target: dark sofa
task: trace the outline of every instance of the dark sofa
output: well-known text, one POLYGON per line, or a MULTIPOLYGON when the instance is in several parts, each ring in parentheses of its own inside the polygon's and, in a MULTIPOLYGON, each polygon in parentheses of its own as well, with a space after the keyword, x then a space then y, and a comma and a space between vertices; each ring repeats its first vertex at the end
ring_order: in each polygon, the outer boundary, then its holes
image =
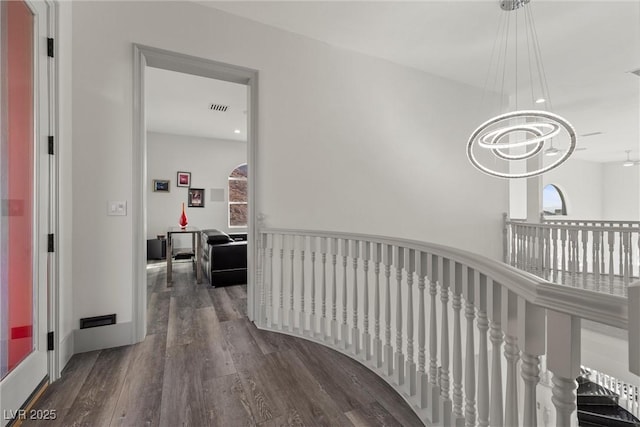
POLYGON ((203 271, 209 282, 212 286, 219 286, 235 284, 247 284, 247 245, 246 236, 243 238, 241 234, 237 235, 230 235, 215 229, 201 230, 202 259, 201 260, 203 271), (239 240, 234 240, 233 236, 239 240))

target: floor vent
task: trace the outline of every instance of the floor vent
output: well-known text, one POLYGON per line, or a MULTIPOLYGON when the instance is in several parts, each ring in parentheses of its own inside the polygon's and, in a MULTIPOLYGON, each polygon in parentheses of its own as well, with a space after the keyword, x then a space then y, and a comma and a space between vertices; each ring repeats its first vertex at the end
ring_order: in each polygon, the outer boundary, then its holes
POLYGON ((80 329, 90 328, 109 325, 116 324, 116 314, 112 314, 108 315, 100 316, 85 318, 80 318, 80 329))

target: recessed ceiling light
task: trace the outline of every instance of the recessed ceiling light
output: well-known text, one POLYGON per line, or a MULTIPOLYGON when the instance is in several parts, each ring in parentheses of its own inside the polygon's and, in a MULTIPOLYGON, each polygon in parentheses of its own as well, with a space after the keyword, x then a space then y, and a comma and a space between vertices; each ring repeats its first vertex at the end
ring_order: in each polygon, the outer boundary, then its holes
POLYGON ((535 100, 535 103, 538 104, 544 103, 546 100, 543 98, 539 98, 535 100))
POLYGON ((239 134, 242 132, 238 129, 235 129, 234 132, 235 134, 239 134))

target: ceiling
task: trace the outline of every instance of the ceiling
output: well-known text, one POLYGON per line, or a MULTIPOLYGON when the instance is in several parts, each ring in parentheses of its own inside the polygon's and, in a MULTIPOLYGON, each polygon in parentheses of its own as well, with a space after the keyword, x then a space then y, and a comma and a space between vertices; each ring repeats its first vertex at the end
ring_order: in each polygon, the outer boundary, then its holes
POLYGON ((145 69, 146 110, 147 130, 153 132, 240 141, 247 141, 247 89, 245 85, 150 67, 145 69), (211 103, 229 107, 224 112, 211 109, 211 103))
MULTIPOLYGON (((640 69, 640 0, 618 1, 580 1, 532 0, 533 12, 554 112, 563 116, 573 124, 578 135, 578 147, 582 149, 573 155, 577 158, 600 162, 621 161, 626 157, 625 150, 631 150, 632 159, 640 158, 640 78, 629 71, 640 69), (581 136, 597 132, 602 134, 590 136, 581 136)), ((449 1, 203 1, 198 3, 324 42, 334 46, 367 54, 483 89, 501 13, 497 0, 449 1)), ((211 102, 238 102, 215 96, 214 87, 203 97, 200 90, 196 89, 199 106, 211 102)), ((158 86, 166 91, 176 91, 174 98, 187 97, 183 86, 165 81, 158 86)), ((149 113, 149 125, 167 127, 171 113, 157 120, 149 113)), ((247 121, 237 116, 232 128, 247 121)), ((185 114, 188 107, 182 103, 180 114, 185 114)), ((204 121, 212 116, 203 113, 204 121)))

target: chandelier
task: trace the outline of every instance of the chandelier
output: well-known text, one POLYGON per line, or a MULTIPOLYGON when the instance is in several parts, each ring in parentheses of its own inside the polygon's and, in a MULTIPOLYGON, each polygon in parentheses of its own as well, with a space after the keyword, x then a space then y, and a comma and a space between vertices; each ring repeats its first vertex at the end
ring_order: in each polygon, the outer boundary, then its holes
POLYGON ((571 124, 560 116, 551 112, 552 106, 533 17, 529 0, 501 0, 500 7, 503 11, 492 54, 484 90, 489 91, 488 85, 492 82, 492 92, 499 93, 502 103, 507 97, 505 90, 508 78, 512 79, 515 89, 511 94, 511 110, 483 122, 470 136, 467 145, 467 156, 472 165, 484 173, 501 178, 525 178, 540 175, 557 167, 568 159, 576 148, 576 134, 571 124), (523 72, 529 81, 528 91, 521 90, 517 83, 527 80, 522 77, 523 72), (519 61, 525 59, 529 67, 519 68, 519 61), (526 100, 527 108, 522 108, 523 100, 526 100), (526 45, 524 50, 520 44, 526 45), (513 53, 509 55, 510 47, 513 53))

